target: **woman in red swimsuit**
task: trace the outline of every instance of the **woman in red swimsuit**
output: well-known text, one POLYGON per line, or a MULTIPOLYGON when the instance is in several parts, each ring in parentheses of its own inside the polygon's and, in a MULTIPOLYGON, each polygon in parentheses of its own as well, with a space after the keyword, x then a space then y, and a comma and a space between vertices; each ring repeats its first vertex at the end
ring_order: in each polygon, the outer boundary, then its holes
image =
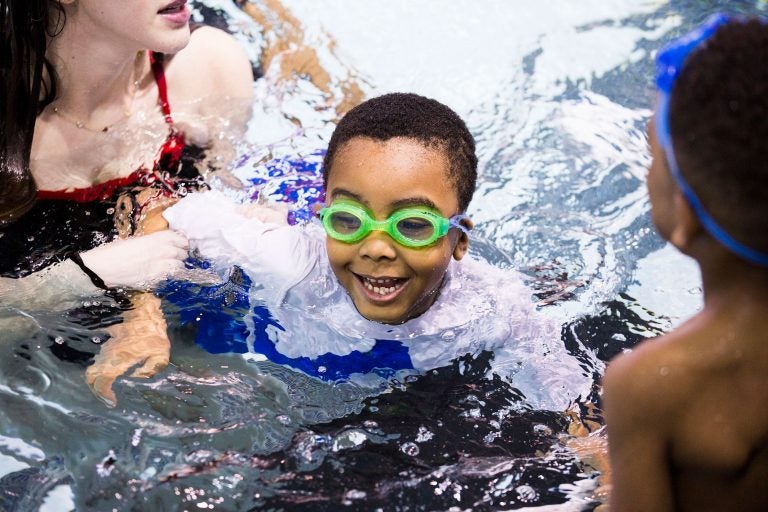
MULTIPOLYGON (((0 295, 7 306, 21 290, 40 298, 61 296, 65 291, 88 296, 98 287, 143 288, 181 266, 186 253, 186 240, 166 229, 159 212, 179 194, 200 186, 202 179, 185 162, 215 141, 216 127, 209 122, 226 116, 229 123, 244 127, 251 102, 253 77, 251 64, 241 46, 227 33, 207 26, 191 32, 187 0, 139 0, 107 3, 102 0, 0 0, 0 263, 0 295), (227 112, 215 111, 228 105, 227 112)), ((111 382, 124 371, 110 355, 133 344, 128 342, 139 332, 144 340, 143 365, 136 372, 139 376, 167 363, 167 337, 157 298, 145 293, 134 293, 121 322, 108 327, 111 338, 90 370, 89 380, 100 395, 112 398, 111 382)))

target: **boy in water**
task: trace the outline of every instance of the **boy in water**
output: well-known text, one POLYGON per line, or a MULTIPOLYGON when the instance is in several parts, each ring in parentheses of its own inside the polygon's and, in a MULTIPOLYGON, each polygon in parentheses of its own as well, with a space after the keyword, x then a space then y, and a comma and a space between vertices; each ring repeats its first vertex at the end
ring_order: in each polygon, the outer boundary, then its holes
POLYGON ((253 283, 249 291, 253 315, 249 318, 248 355, 287 365, 324 380, 390 378, 398 372, 436 368, 463 354, 494 349, 498 373, 513 378, 513 383, 536 406, 563 410, 583 389, 574 393, 575 381, 588 385, 589 379, 559 341, 559 326, 542 318, 531 303, 531 294, 518 273, 466 258, 472 221, 465 215, 475 189, 477 161, 473 138, 461 118, 444 104, 417 95, 397 93, 370 99, 348 112, 334 131, 324 161, 325 207, 319 211, 320 222, 301 227, 285 225, 284 216, 260 205, 237 205, 217 192, 190 195, 164 213, 171 227, 189 236, 191 247, 220 270, 240 266, 253 283))
POLYGON ((604 402, 613 475, 611 508, 614 512, 684 510, 764 510, 768 499, 768 314, 768 117, 768 26, 763 21, 736 19, 717 14, 695 31, 666 47, 657 58, 659 96, 655 115, 648 128, 653 160, 647 177, 653 221, 661 235, 698 262, 702 273, 705 303, 702 311, 672 332, 612 361, 604 378, 604 402))

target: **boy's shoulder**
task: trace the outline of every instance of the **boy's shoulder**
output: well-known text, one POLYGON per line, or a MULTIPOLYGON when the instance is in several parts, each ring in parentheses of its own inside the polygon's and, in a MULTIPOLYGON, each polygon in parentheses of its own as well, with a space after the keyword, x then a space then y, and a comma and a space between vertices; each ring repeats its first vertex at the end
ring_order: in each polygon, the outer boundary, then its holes
POLYGON ((629 352, 621 355, 610 362, 603 381, 605 389, 616 389, 635 395, 654 395, 653 400, 657 403, 669 403, 675 405, 675 401, 686 400, 692 393, 697 394, 704 387, 713 383, 737 378, 739 369, 747 358, 765 359, 766 349, 753 350, 760 344, 755 342, 753 332, 736 325, 730 319, 702 312, 672 331, 658 338, 646 340, 629 352))
POLYGON ((698 369, 694 348, 696 340, 692 332, 685 330, 676 330, 662 336, 642 342, 631 351, 618 356, 610 362, 603 378, 604 401, 618 414, 625 416, 637 416, 636 420, 647 422, 649 417, 655 417, 661 422, 674 422, 691 393, 694 392, 701 373, 698 369))
POLYGON ((651 417, 655 427, 663 429, 664 425, 674 426, 698 414, 691 410, 708 403, 711 389, 726 385, 737 377, 739 342, 736 335, 705 314, 699 314, 672 331, 658 338, 646 340, 627 353, 620 355, 610 362, 603 378, 603 400, 612 418, 620 417, 628 422, 638 421, 647 422, 651 417))

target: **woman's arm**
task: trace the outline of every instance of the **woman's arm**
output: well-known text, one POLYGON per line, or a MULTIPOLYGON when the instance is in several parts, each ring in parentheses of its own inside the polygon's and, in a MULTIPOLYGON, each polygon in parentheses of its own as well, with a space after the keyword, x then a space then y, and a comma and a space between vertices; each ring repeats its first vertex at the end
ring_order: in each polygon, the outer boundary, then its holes
POLYGON ((132 298, 132 309, 123 313, 123 322, 106 328, 111 337, 101 348, 93 363, 86 371, 86 381, 94 393, 101 398, 110 406, 116 405, 116 396, 112 386, 117 378, 134 368, 131 377, 148 378, 165 368, 168 364, 170 355, 170 342, 166 330, 167 326, 160 305, 161 301, 150 293, 136 293, 132 298))
MULTIPOLYGON (((219 133, 227 133, 229 138, 243 135, 250 113, 253 90, 253 75, 250 61, 239 43, 229 34, 211 27, 202 27, 194 31, 189 45, 169 60, 167 68, 171 89, 169 97, 178 110, 181 127, 190 141, 195 142, 194 127, 183 124, 185 103, 199 106, 202 116, 210 122, 208 140, 199 141, 210 147, 217 143, 219 133)), ((110 339, 103 345, 96 359, 86 372, 86 380, 96 395, 111 405, 116 404, 116 396, 112 388, 117 378, 136 367, 131 377, 150 377, 165 367, 169 362, 170 344, 159 299, 148 293, 137 293, 132 296, 133 309, 124 313, 123 322, 108 328, 110 339)), ((117 242, 129 245, 120 265, 116 266, 108 253, 95 249, 92 255, 83 257, 84 262, 98 274, 105 273, 107 283, 144 275, 150 269, 166 269, 165 275, 181 267, 181 262, 187 254, 186 240, 174 232, 165 230, 167 224, 160 215, 167 204, 150 211, 143 221, 140 229, 145 236, 117 242), (165 243, 161 249, 152 251, 154 257, 139 268, 130 262, 143 259, 136 251, 146 251, 132 240, 152 239, 153 237, 165 243)), ((226 162, 233 156, 218 148, 214 150, 226 162)), ((147 280, 141 288, 147 288, 153 283, 147 280)))

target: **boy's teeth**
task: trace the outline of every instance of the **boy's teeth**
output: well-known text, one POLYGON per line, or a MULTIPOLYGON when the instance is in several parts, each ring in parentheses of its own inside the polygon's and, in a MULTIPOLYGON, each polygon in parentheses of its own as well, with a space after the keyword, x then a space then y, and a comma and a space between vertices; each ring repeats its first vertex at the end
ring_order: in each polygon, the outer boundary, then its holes
POLYGON ((400 284, 397 280, 389 278, 378 279, 374 278, 363 278, 364 286, 369 290, 380 295, 386 295, 394 292, 399 288, 400 284))

